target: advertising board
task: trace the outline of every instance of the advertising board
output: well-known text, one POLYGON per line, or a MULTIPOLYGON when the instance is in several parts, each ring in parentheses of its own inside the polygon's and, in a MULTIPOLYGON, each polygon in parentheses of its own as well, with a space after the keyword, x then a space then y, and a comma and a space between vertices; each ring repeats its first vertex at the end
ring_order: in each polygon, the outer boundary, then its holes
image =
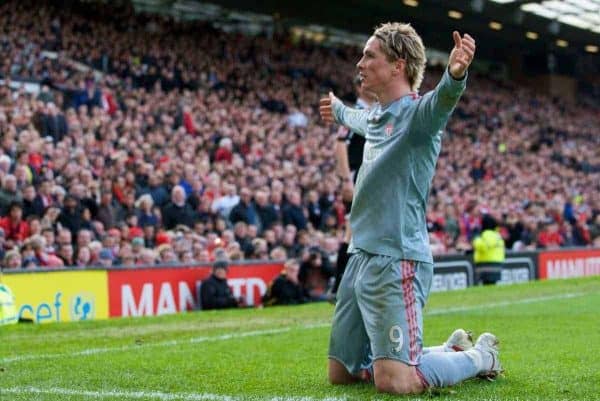
MULTIPOLYGON (((109 317, 134 316, 153 316, 200 309, 199 298, 199 290, 202 281, 210 275, 211 267, 199 267, 153 268, 129 270, 125 269, 114 270, 108 271, 108 283, 110 304, 109 309, 109 317)), ((262 296, 266 291, 269 284, 282 270, 282 263, 266 263, 238 266, 230 266, 228 274, 228 283, 235 297, 244 297, 247 305, 251 306, 259 304, 262 296)))
POLYGON ((90 270, 86 271, 51 271, 14 274, 4 274, 3 281, 14 293, 19 319, 30 319, 37 323, 76 321, 108 318, 108 295, 107 272, 102 270, 90 270))
POLYGON ((579 249, 575 250, 567 250, 543 251, 539 253, 539 279, 549 279, 570 278, 600 275, 600 249, 579 249))
POLYGON ((462 289, 464 289, 473 284, 473 269, 470 261, 463 257, 444 257, 442 258, 437 258, 434 264, 434 276, 433 278, 431 292, 441 292, 462 289))

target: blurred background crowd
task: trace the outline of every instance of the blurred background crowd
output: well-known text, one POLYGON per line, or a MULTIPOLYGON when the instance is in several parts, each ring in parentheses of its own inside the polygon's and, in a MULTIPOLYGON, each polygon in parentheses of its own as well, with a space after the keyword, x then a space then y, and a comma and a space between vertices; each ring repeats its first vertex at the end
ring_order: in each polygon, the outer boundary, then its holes
MULTIPOLYGON (((320 123, 317 110, 319 96, 330 89, 352 104, 352 79, 361 50, 354 47, 325 47, 293 40, 286 34, 247 36, 219 31, 204 23, 183 23, 160 17, 133 13, 131 9, 88 6, 84 9, 58 10, 48 2, 10 1, 0 5, 0 79, 0 259, 6 269, 212 263, 218 250, 233 261, 299 259, 306 269, 317 269, 326 281, 332 276, 352 194, 349 180, 336 174, 334 151, 335 130, 320 123), (42 90, 33 93, 17 82, 39 82, 42 90)), ((433 254, 470 251, 472 238, 479 233, 483 214, 495 217, 509 250, 600 245, 600 108, 596 100, 582 97, 572 104, 471 72, 467 90, 448 125, 430 196, 428 221, 433 254)), ((429 68, 421 92, 434 88, 443 70, 429 68)))

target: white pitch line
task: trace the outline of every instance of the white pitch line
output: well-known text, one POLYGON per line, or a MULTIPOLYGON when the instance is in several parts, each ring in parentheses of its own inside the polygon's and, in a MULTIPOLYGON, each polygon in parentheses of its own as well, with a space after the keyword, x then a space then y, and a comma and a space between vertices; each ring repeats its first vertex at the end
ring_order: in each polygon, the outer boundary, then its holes
MULTIPOLYGON (((168 322, 145 322, 139 325, 125 327, 110 325, 87 327, 83 331, 77 329, 76 333, 78 339, 91 338, 89 339, 100 338, 108 339, 111 338, 123 338, 125 334, 129 337, 138 336, 142 337, 149 334, 163 334, 168 335, 174 332, 189 331, 196 331, 222 329, 234 329, 239 327, 239 321, 228 318, 219 321, 211 320, 205 321, 199 320, 168 322)), ((7 341, 17 341, 21 342, 31 340, 39 340, 41 334, 37 333, 26 333, 19 331, 2 337, 7 341)), ((272 325, 272 320, 262 317, 251 317, 244 322, 249 325, 260 327, 272 325)), ((74 336, 75 330, 57 332, 52 334, 52 339, 66 338, 68 339, 74 336)), ((296 320, 290 319, 289 324, 295 324, 296 320)), ((113 322, 118 319, 111 319, 103 322, 113 322)))
POLYGON ((511 301, 504 301, 493 303, 489 303, 480 305, 459 307, 439 308, 437 309, 425 310, 425 315, 438 315, 442 314, 485 309, 508 306, 518 304, 524 304, 540 302, 549 300, 568 299, 588 295, 591 293, 566 293, 566 294, 543 296, 511 301))
MULTIPOLYGON (((80 351, 65 353, 21 355, 0 359, 0 363, 7 363, 24 361, 28 360, 49 359, 64 357, 83 356, 91 355, 110 352, 126 351, 138 349, 142 348, 175 346, 190 343, 214 342, 247 337, 250 337, 289 332, 295 327, 285 327, 280 328, 242 332, 234 332, 221 335, 197 337, 186 340, 173 340, 154 343, 143 343, 132 345, 128 345, 116 347, 92 348, 80 351)), ((327 327, 331 324, 330 323, 318 323, 300 326, 296 329, 307 329, 327 327)))
MULTIPOLYGON (((328 327, 331 323, 315 323, 293 327, 289 327, 243 332, 236 332, 215 336, 198 337, 185 340, 173 340, 154 343, 144 343, 137 345, 128 345, 117 347, 91 348, 85 350, 66 353, 38 354, 18 355, 11 357, 0 359, 3 364, 30 360, 47 359, 51 359, 64 357, 85 356, 103 353, 134 350, 143 348, 173 346, 191 343, 211 342, 222 341, 246 337, 251 337, 272 334, 279 334, 296 330, 303 330, 328 327)), ((469 311, 490 309, 498 307, 503 307, 512 305, 533 303, 561 299, 569 299, 588 295, 591 293, 568 293, 564 294, 529 298, 511 301, 505 301, 493 303, 459 307, 441 308, 429 310, 425 309, 425 315, 437 315, 469 311)))
POLYGON ((332 397, 323 398, 288 396, 237 396, 223 395, 208 393, 169 393, 153 391, 126 391, 122 390, 102 391, 79 390, 60 388, 55 387, 46 389, 35 387, 10 387, 8 388, 0 388, 0 393, 21 394, 41 394, 67 396, 76 396, 100 399, 108 398, 127 399, 149 399, 161 401, 268 401, 346 401, 347 397, 332 397))

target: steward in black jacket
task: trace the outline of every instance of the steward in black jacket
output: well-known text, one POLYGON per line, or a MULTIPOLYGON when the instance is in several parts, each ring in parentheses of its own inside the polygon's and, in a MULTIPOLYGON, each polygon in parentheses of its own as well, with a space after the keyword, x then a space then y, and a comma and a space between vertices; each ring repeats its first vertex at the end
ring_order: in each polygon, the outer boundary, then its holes
POLYGON ((239 300, 234 297, 230 288, 227 283, 227 275, 228 265, 227 261, 221 260, 217 260, 213 265, 212 273, 210 277, 202 282, 201 289, 201 306, 203 310, 218 309, 233 308, 238 307, 240 303, 239 300))

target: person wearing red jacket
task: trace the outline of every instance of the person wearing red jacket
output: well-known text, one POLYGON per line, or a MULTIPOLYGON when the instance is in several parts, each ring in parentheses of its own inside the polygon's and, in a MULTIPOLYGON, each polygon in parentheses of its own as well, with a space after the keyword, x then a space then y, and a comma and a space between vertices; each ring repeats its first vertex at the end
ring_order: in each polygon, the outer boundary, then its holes
POLYGON ((184 106, 183 111, 183 123, 187 133, 191 135, 197 135, 198 131, 194 120, 191 108, 188 106, 184 106))
POLYGON ((8 215, 0 219, 0 227, 4 230, 6 237, 6 246, 11 248, 15 245, 20 245, 30 234, 29 226, 27 222, 22 219, 22 205, 18 202, 12 202, 9 206, 8 215))

